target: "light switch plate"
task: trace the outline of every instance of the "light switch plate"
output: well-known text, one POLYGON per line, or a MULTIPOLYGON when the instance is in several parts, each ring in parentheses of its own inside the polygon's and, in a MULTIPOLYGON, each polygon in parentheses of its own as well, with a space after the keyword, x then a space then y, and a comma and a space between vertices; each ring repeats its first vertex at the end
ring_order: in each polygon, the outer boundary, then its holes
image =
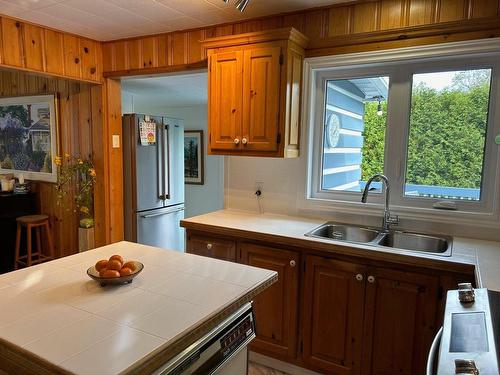
POLYGON ((115 135, 112 136, 112 147, 115 148, 120 148, 120 136, 115 134, 115 135))

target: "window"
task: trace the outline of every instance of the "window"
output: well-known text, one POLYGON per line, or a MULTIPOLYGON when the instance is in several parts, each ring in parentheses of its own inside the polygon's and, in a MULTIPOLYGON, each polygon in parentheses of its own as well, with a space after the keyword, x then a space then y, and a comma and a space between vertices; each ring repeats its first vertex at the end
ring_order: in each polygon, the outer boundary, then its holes
POLYGON ((406 164, 405 196, 461 200, 480 200, 489 107, 491 76, 491 69, 476 69, 474 70, 438 72, 413 75, 409 139, 406 164))
MULTIPOLYGON (((355 209, 360 203, 361 193, 368 179, 376 173, 383 173, 389 178, 391 185, 391 204, 404 211, 450 208, 459 212, 490 215, 498 211, 500 168, 498 164, 498 148, 494 137, 500 133, 500 104, 500 47, 496 53, 457 56, 447 50, 438 59, 435 47, 427 52, 423 46, 421 51, 402 52, 399 62, 396 51, 389 57, 379 54, 370 61, 370 57, 341 57, 328 68, 323 61, 316 70, 312 67, 310 77, 309 118, 313 126, 310 132, 308 199, 333 201, 349 210, 355 209)), ((370 194, 370 203, 382 203, 381 194, 370 194)), ((373 183, 374 192, 379 193, 382 188, 381 184, 373 183)))
POLYGON ((389 77, 364 77, 355 79, 327 80, 326 85, 323 147, 322 170, 322 179, 321 184, 322 190, 359 192, 363 189, 368 178, 373 174, 383 170, 387 104, 389 77))

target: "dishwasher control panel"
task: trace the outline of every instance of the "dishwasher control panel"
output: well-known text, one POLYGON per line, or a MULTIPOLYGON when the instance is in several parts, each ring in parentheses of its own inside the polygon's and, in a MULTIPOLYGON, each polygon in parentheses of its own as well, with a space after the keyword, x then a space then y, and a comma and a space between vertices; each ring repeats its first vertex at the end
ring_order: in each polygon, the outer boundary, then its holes
POLYGON ((255 322, 252 305, 251 303, 247 303, 213 329, 203 337, 189 346, 182 352, 155 372, 155 374, 164 375, 209 375, 214 374, 221 369, 231 360, 256 337, 255 328, 255 322))
POLYGON ((252 316, 246 316, 246 318, 224 336, 220 341, 223 356, 229 355, 251 336, 255 333, 254 325, 253 321, 252 316))

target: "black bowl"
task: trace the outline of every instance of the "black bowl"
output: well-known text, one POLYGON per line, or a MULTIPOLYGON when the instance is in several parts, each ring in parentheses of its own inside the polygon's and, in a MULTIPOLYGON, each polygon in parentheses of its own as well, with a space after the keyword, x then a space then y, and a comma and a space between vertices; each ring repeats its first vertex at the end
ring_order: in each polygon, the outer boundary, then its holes
POLYGON ((104 278, 99 276, 99 272, 96 270, 95 266, 90 267, 87 271, 88 276, 94 280, 98 281, 102 287, 109 285, 115 285, 128 284, 132 283, 133 279, 143 270, 144 266, 141 262, 133 261, 136 267, 134 272, 130 275, 117 278, 104 278))

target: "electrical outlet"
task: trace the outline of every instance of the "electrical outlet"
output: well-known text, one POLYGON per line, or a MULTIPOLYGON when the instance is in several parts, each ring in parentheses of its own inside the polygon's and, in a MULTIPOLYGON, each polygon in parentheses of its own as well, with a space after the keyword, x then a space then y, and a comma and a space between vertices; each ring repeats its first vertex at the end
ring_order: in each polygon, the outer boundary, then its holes
POLYGON ((259 180, 255 182, 255 193, 257 197, 257 198, 261 198, 263 194, 263 192, 264 182, 259 180), (260 193, 260 194, 258 193, 259 191, 260 193))

